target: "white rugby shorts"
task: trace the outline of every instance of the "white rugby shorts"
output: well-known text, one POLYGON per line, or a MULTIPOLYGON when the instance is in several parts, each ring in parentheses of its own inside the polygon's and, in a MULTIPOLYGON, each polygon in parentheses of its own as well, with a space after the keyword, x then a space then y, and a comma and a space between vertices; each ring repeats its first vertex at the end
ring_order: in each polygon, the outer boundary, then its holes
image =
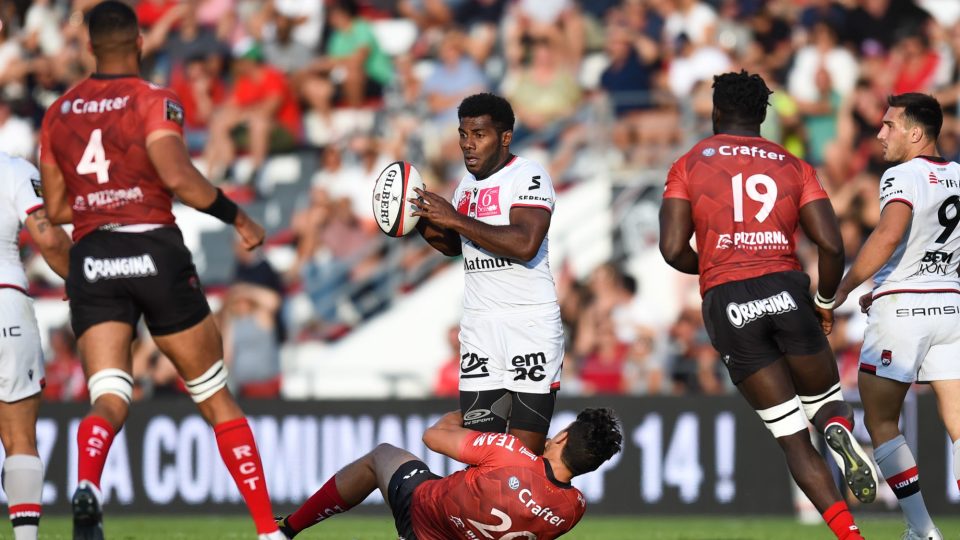
POLYGON ((960 326, 957 322, 960 311, 960 293, 894 293, 882 296, 874 300, 868 313, 868 322, 860 357, 860 370, 889 379, 908 383, 960 379, 960 326))
POLYGON ((564 338, 559 307, 555 304, 520 311, 485 313, 465 313, 462 318, 459 336, 460 344, 460 377, 459 388, 463 391, 476 391, 505 389, 516 392, 543 394, 559 389, 559 383, 564 350, 564 338))
POLYGON ((0 402, 14 402, 33 395, 41 391, 44 374, 44 364, 38 327, 33 308, 33 300, 18 290, 7 288, 0 288, 0 402))

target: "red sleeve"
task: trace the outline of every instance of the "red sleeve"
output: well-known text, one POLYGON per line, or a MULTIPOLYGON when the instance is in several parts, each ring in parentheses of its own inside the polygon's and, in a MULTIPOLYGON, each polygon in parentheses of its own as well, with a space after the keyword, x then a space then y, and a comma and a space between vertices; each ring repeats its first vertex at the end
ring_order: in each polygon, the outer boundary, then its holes
POLYGON ((521 448, 535 458, 535 456, 523 447, 522 443, 512 435, 499 433, 477 433, 466 437, 460 450, 459 461, 470 465, 493 466, 499 466, 513 464, 518 458, 531 459, 528 457, 524 457, 521 448))
POLYGON ((814 168, 808 164, 803 163, 802 168, 803 173, 802 182, 802 189, 801 196, 798 207, 802 207, 807 204, 816 200, 828 198, 827 194, 823 188, 821 183, 814 168))
POLYGON ((50 111, 59 109, 60 105, 59 99, 54 105, 49 108, 42 121, 39 140, 38 151, 38 162, 47 165, 57 165, 52 151, 52 147, 50 143, 50 129, 51 119, 53 115, 50 111))
POLYGON ((145 137, 151 133, 162 129, 174 131, 182 135, 184 119, 184 108, 178 96, 172 91, 168 89, 160 89, 156 90, 147 90, 139 97, 140 103, 139 109, 143 123, 145 137))
POLYGON ((675 161, 669 170, 663 198, 674 198, 690 200, 687 183, 686 172, 686 156, 684 155, 675 161))

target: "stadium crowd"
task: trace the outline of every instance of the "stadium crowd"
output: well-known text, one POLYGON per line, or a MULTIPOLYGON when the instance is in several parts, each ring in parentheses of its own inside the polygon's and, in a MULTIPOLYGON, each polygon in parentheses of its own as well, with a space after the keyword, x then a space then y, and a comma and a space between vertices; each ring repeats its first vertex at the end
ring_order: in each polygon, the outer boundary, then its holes
MULTIPOLYGON (((292 255, 274 269, 268 260, 238 261, 234 279, 206 285, 223 299, 221 312, 237 386, 251 396, 277 396, 278 362, 245 370, 244 357, 275 357, 284 340, 335 339, 385 306, 391 292, 416 286, 439 265, 419 238, 404 239, 400 253, 386 247, 368 208, 373 179, 386 163, 401 158, 418 164, 432 190, 449 196, 464 171, 456 133, 456 106, 465 95, 491 90, 508 97, 517 113, 514 149, 546 165, 559 189, 590 180, 600 166, 625 186, 656 177, 693 140, 709 133, 712 75, 741 67, 762 75, 774 90, 763 134, 816 166, 839 216, 849 262, 879 218, 878 175, 885 167, 876 138, 888 93, 931 92, 944 105, 943 156, 960 159, 960 3, 946 0, 141 0, 133 2, 143 28, 145 79, 173 88, 184 102, 187 143, 202 171, 236 199, 253 204, 275 196, 269 157, 291 153, 311 172, 294 194, 295 205, 272 232, 267 245, 287 248, 292 255), (310 316, 295 319, 284 306, 295 295, 309 299, 310 316), (384 268, 402 268, 409 278, 397 285, 384 268)), ((668 316, 645 295, 655 284, 644 267, 628 266, 618 257, 579 280, 565 267, 556 270, 567 343, 563 391, 573 394, 718 394, 732 389, 704 330, 697 294, 683 293, 668 316)), ((93 69, 82 18, 95 0, 4 0, 0 2, 0 150, 35 160, 37 131, 47 105, 93 69)), ((49 350, 50 399, 85 399, 70 332, 57 328, 49 350)), ((848 304, 829 339, 838 353, 843 381, 853 387, 864 320, 848 304)), ((156 350, 142 341, 136 349, 143 396, 178 385, 156 350)), ((59 294, 59 285, 33 261, 33 278, 50 282, 34 292, 59 294)), ((696 290, 676 274, 662 273, 679 290, 696 290)), ((450 385, 449 365, 438 378, 437 393, 450 385)), ((816 260, 809 244, 800 251, 805 261, 816 260)))

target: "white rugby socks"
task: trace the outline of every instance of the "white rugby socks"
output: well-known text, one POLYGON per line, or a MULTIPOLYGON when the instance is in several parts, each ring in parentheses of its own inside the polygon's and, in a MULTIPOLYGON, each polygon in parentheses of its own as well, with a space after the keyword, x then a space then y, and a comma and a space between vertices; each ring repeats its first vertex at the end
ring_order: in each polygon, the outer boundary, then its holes
POLYGON ((920 488, 918 471, 915 459, 903 436, 898 436, 878 446, 874 452, 874 457, 884 477, 896 496, 904 516, 911 530, 921 534, 936 528, 925 506, 920 488))
POLYGON ((28 455, 11 455, 6 458, 3 464, 3 488, 7 495, 10 520, 12 522, 15 540, 36 540, 41 513, 41 502, 43 482, 43 465, 39 457, 28 455))

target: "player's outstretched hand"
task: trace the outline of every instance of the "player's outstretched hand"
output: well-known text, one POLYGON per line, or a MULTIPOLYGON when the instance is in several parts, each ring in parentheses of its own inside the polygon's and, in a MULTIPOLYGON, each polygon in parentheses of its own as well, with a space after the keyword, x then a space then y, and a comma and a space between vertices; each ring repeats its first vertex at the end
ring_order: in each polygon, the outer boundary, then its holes
POLYGON ((265 230, 261 225, 249 217, 242 209, 237 215, 234 226, 241 238, 244 249, 251 251, 263 243, 265 236, 265 230))
POLYGON ((859 297, 859 303, 861 312, 867 314, 872 304, 873 298, 873 292, 869 292, 859 297))
POLYGON ((408 199, 418 208, 412 215, 421 217, 427 219, 434 224, 441 227, 451 228, 458 216, 457 212, 451 204, 444 198, 432 192, 418 188, 413 188, 420 197, 408 199))
POLYGON ((834 320, 834 314, 832 310, 825 309, 815 306, 815 310, 821 325, 822 330, 824 331, 825 335, 829 335, 832 331, 834 320))

